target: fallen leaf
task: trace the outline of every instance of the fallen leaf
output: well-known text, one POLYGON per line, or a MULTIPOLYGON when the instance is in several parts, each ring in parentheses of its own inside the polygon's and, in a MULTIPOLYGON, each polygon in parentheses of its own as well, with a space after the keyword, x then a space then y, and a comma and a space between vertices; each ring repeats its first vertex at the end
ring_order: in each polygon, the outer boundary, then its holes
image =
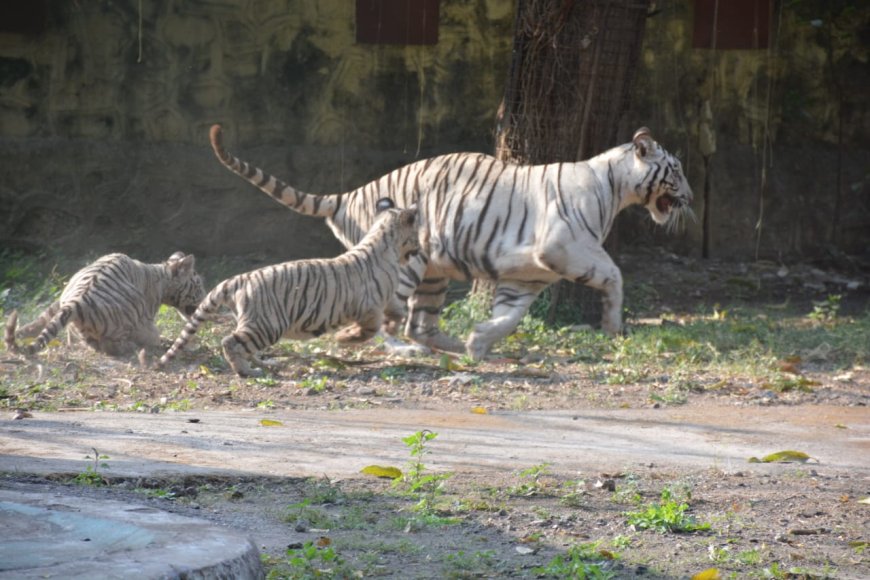
POLYGON ((316 542, 316 546, 322 548, 326 547, 332 544, 332 542, 330 538, 325 536, 320 536, 316 542))
POLYGON ((765 463, 778 462, 798 462, 803 463, 812 458, 808 454, 798 451, 786 450, 766 455, 760 461, 765 463))
POLYGON ((835 425, 836 428, 841 429, 848 429, 848 426, 844 425, 846 424, 839 423, 835 425))
POLYGON ((204 376, 209 376, 213 374, 209 368, 206 365, 202 364, 199 368, 200 373, 204 376))
POLYGON ((515 549, 518 554, 523 555, 528 555, 532 554, 536 551, 535 550, 526 546, 516 546, 515 549))
POLYGON ((260 422, 261 426, 269 427, 276 426, 283 426, 283 423, 281 421, 265 419, 261 419, 260 422))
POLYGON ((471 408, 471 412, 475 414, 479 414, 484 415, 488 413, 487 409, 483 407, 479 406, 476 406, 471 408))
POLYGON ((867 497, 857 500, 857 503, 865 504, 870 505, 870 497, 867 497))
POLYGON ((719 570, 715 568, 711 568, 698 573, 697 573, 691 577, 691 580, 720 580, 721 576, 719 570))
POLYGON ((599 549, 598 552, 601 557, 607 560, 614 560, 618 557, 614 553, 608 550, 604 549, 599 549))
POLYGON ((870 546, 870 542, 863 540, 855 540, 848 543, 850 547, 857 549, 865 549, 870 546))
POLYGON ((396 479, 402 476, 402 473, 400 469, 393 467, 386 467, 374 465, 370 465, 363 468, 360 472, 380 478, 396 479))

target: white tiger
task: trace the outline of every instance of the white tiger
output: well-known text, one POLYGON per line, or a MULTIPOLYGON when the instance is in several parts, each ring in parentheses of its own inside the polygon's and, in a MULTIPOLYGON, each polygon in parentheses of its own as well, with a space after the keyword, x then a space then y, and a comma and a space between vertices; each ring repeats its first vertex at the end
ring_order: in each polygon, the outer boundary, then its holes
POLYGON ((619 211, 632 204, 644 205, 656 223, 672 225, 691 212, 692 193, 679 162, 653 139, 648 128, 638 129, 631 143, 621 145, 585 161, 536 165, 514 165, 480 153, 448 154, 411 163, 347 193, 322 195, 304 193, 229 154, 222 146, 222 130, 217 124, 209 132, 212 146, 221 163, 289 208, 306 215, 324 217, 335 235, 347 248, 357 242, 373 221, 375 200, 387 196, 401 206, 418 205, 421 228, 421 251, 403 270, 397 297, 389 306, 386 316, 394 323, 402 318, 406 301, 409 309, 405 331, 416 342, 441 350, 461 350, 462 345, 439 331, 438 320, 444 303, 449 279, 489 279, 497 282, 490 319, 477 325, 465 343, 466 353, 478 360, 498 341, 512 332, 539 293, 556 280, 578 281, 603 292, 602 330, 611 335, 621 332, 622 273, 602 247, 619 211))
POLYGON ((236 317, 236 328, 222 342, 224 356, 234 371, 242 377, 262 373, 251 367, 251 361, 263 365, 257 354, 282 338, 307 339, 344 327, 335 337, 341 342, 357 342, 369 339, 380 329, 386 304, 393 298, 398 287, 400 265, 408 263, 408 258, 419 251, 417 209, 394 210, 392 200, 386 199, 377 204, 380 210, 370 230, 357 245, 335 259, 316 259, 287 262, 262 268, 235 276, 222 282, 203 299, 179 337, 159 361, 159 367, 168 363, 196 332, 201 324, 212 317, 223 306, 229 307, 236 317))
POLYGON ((147 264, 119 253, 103 256, 79 271, 72 277, 59 298, 32 323, 17 330, 17 311, 12 311, 6 325, 5 340, 8 350, 31 355, 41 350, 71 321, 85 342, 98 351, 117 356, 132 354, 137 348, 146 347, 152 348, 160 346, 160 334, 154 320, 162 303, 173 306, 186 315, 192 314, 205 292, 201 277, 196 273, 194 256, 176 252, 165 263, 147 264), (32 344, 22 348, 16 342, 16 337, 38 336, 32 344))

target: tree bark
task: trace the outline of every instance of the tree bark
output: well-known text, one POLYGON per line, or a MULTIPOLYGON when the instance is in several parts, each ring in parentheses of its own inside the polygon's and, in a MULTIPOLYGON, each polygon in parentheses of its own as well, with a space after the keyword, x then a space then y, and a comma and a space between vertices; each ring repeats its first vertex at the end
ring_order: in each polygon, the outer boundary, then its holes
MULTIPOLYGON (((644 0, 518 0, 512 57, 504 95, 497 119, 495 157, 508 162, 533 164, 574 161, 588 158, 618 144, 620 136, 620 121, 628 106, 649 3, 644 0)), ((584 286, 563 282, 561 287, 551 288, 548 322, 554 322, 559 304, 568 301, 572 309, 580 307, 583 321, 597 321, 600 316, 600 295, 584 286)), ((486 291, 491 285, 475 283, 474 291, 486 291)), ((618 235, 615 227, 607 247, 612 247, 618 235)))

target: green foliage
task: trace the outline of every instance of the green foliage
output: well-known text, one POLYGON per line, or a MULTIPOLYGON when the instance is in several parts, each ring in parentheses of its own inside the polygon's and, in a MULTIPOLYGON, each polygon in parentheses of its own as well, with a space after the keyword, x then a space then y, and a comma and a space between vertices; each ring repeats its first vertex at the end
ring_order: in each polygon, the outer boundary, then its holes
POLYGON ((390 384, 397 384, 407 373, 406 367, 400 365, 398 366, 390 366, 385 368, 380 372, 379 377, 384 381, 390 384))
POLYGON ((0 253, 0 311, 4 314, 14 309, 20 310, 19 324, 26 321, 46 307, 59 296, 69 279, 60 274, 55 266, 49 266, 45 255, 29 255, 3 249, 0 253))
POLYGON ((439 323, 441 330, 453 336, 467 336, 473 329, 475 324, 482 321, 490 314, 490 297, 483 293, 470 293, 462 299, 453 302, 444 308, 439 323))
POLYGON ((324 511, 320 509, 311 507, 312 499, 306 498, 299 502, 287 506, 287 511, 284 520, 293 523, 304 523, 311 527, 323 529, 331 528, 333 524, 332 518, 324 511))
POLYGON ((268 580, 300 580, 314 578, 348 578, 357 577, 358 573, 332 547, 326 546, 321 547, 308 540, 299 549, 287 549, 286 560, 275 565, 267 574, 268 580))
POLYGON ((316 393, 320 393, 327 389, 329 377, 325 376, 307 376, 299 382, 299 388, 309 390, 309 389, 316 393))
POLYGON ((686 513, 690 506, 684 501, 676 501, 672 489, 665 487, 661 493, 661 501, 649 504, 640 510, 625 513, 628 524, 642 530, 650 529, 663 533, 669 532, 684 533, 699 531, 707 531, 711 527, 709 523, 697 523, 694 518, 686 513))
POLYGON ((444 482, 452 475, 448 473, 434 474, 428 472, 423 460, 429 452, 427 443, 437 438, 437 433, 427 430, 422 430, 402 439, 409 450, 411 458, 407 465, 402 477, 394 481, 393 485, 404 485, 406 493, 416 498, 417 502, 413 510, 422 516, 428 516, 435 515, 436 500, 443 494, 444 482))
POLYGON ((86 455, 85 458, 94 464, 88 465, 84 471, 79 473, 73 478, 73 482, 79 485, 84 485, 94 487, 106 485, 106 478, 99 472, 100 468, 109 468, 108 464, 103 461, 110 458, 106 455, 101 454, 93 447, 93 454, 86 455))
POLYGON ((447 554, 444 559, 445 563, 442 573, 444 578, 453 579, 464 579, 471 578, 492 577, 496 570, 496 566, 495 553, 490 550, 467 553, 461 550, 453 554, 447 554))
POLYGON ((572 545, 564 555, 557 555, 545 566, 534 569, 537 575, 549 578, 569 578, 575 580, 608 580, 616 577, 615 573, 606 569, 608 561, 614 557, 607 552, 599 550, 600 541, 592 543, 572 545))
POLYGON ((818 301, 814 302, 813 310, 808 314, 808 318, 820 322, 832 322, 837 319, 840 309, 841 295, 837 294, 833 295, 828 295, 826 299, 822 301, 818 301))
POLYGON ((525 481, 516 486, 510 487, 508 491, 511 495, 528 497, 541 493, 545 487, 541 479, 544 476, 550 474, 549 463, 542 463, 523 470, 516 474, 525 481))

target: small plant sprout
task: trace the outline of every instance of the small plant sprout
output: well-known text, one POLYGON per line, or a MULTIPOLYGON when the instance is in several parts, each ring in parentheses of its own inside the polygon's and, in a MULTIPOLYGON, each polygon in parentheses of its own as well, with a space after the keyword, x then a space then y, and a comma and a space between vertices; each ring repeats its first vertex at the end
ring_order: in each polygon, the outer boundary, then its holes
POLYGON ((435 474, 426 473, 427 469, 423 461, 424 457, 429 453, 427 443, 435 439, 438 434, 428 430, 422 430, 404 438, 403 441, 409 450, 411 458, 402 477, 394 483, 404 484, 408 493, 417 498, 417 503, 414 508, 416 512, 424 516, 434 515, 435 503, 437 499, 443 492, 444 482, 452 475, 448 473, 435 474))
POLYGON ((86 455, 85 459, 93 462, 93 465, 88 465, 85 470, 77 475, 73 481, 77 484, 97 487, 107 484, 105 477, 99 472, 100 468, 108 469, 109 465, 103 461, 110 458, 106 455, 100 454, 96 448, 92 448, 94 455, 86 455))

